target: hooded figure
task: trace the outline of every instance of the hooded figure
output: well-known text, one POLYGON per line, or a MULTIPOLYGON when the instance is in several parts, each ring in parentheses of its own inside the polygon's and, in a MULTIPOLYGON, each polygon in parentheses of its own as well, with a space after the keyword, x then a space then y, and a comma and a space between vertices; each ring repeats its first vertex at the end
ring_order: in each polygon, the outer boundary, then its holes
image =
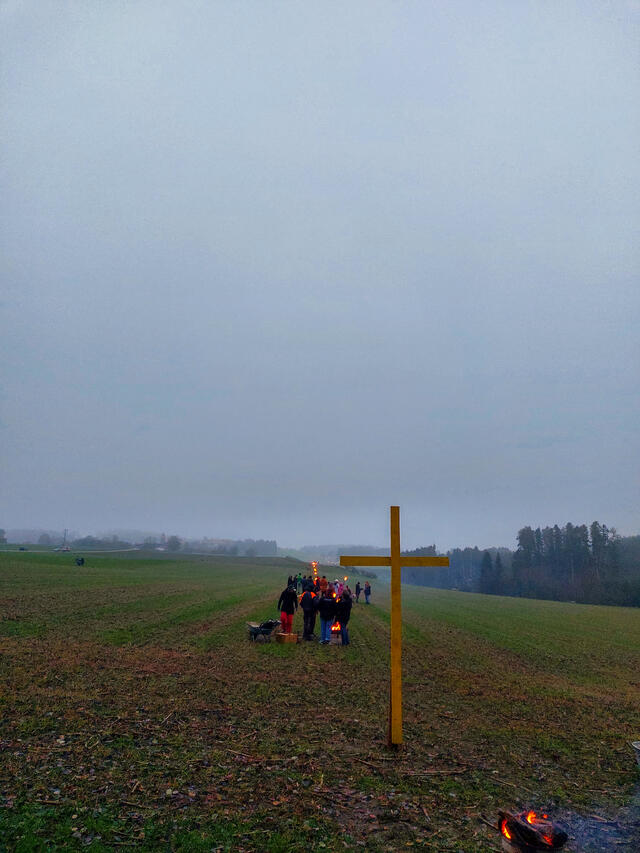
POLYGON ((318 605, 318 609, 321 620, 321 637, 320 642, 323 644, 329 644, 331 636, 331 627, 335 621, 336 607, 336 603, 329 592, 324 591, 318 605))
POLYGON ((341 637, 342 645, 348 645, 350 642, 348 630, 348 624, 350 617, 352 606, 352 598, 345 590, 336 604, 336 617, 341 627, 341 637))
POLYGON ((278 608, 281 612, 281 623, 283 633, 291 633, 293 620, 293 615, 297 609, 298 605, 298 598, 293 584, 290 584, 282 593, 278 602, 278 608))

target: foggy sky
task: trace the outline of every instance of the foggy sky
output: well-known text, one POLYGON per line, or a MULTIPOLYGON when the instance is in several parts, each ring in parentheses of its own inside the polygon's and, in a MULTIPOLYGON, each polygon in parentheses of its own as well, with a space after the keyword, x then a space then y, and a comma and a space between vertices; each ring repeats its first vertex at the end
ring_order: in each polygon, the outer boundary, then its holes
POLYGON ((403 546, 510 545, 522 525, 602 521, 626 533, 638 533, 640 469, 638 187, 640 5, 630 1, 523 2, 213 2, 209 1, 1 2, 2 104, 1 527, 71 527, 88 532, 121 526, 192 535, 276 538, 281 545, 339 541, 387 542, 388 505, 402 505, 403 546))

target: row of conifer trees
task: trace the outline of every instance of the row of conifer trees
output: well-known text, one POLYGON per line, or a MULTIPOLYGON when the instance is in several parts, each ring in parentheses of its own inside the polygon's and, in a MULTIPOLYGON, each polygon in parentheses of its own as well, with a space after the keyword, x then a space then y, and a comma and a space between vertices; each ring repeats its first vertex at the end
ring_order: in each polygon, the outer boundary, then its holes
MULTIPOLYGON (((497 548, 482 550, 476 548, 453 549, 447 552, 451 566, 427 574, 422 570, 403 570, 406 582, 492 594, 541 598, 589 603, 640 606, 640 536, 619 537, 615 529, 595 521, 590 525, 568 524, 534 528, 528 525, 517 532, 517 549, 497 548)), ((406 553, 418 555, 433 555, 437 553, 435 544, 406 553)))

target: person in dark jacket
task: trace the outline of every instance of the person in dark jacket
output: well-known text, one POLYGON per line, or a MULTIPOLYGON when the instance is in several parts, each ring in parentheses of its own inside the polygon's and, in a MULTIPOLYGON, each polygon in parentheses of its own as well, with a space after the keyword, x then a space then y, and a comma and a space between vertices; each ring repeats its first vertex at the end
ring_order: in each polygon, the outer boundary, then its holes
POLYGON ((356 603, 359 603, 359 597, 361 593, 362 589, 359 580, 356 584, 355 591, 355 595, 356 603))
POLYGON ((366 604, 370 604, 369 597, 370 599, 371 591, 371 586, 369 582, 370 581, 366 581, 364 586, 364 590, 365 600, 366 604))
POLYGON ((334 600, 326 589, 322 594, 318 604, 318 610, 321 621, 321 635, 320 644, 329 644, 331 636, 331 627, 335 621, 336 605, 334 600))
POLYGON ((286 589, 282 592, 278 604, 278 608, 281 612, 281 625, 283 633, 291 633, 292 630, 293 616, 298 607, 298 598, 293 584, 289 584, 286 589))
POLYGON ((336 617, 341 627, 341 641, 343 646, 350 643, 348 628, 348 624, 350 617, 352 606, 352 599, 348 592, 344 591, 336 605, 336 617))
POLYGON ((299 603, 303 613, 304 624, 303 637, 304 640, 312 640, 314 636, 314 632, 318 605, 318 598, 315 592, 311 589, 306 589, 300 598, 299 603))

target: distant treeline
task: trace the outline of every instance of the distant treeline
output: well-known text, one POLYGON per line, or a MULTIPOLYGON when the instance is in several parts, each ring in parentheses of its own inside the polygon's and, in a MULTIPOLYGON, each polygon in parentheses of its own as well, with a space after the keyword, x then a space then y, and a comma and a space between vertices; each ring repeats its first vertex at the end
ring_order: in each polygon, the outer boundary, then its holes
MULTIPOLYGON (((168 536, 164 535, 157 537, 146 537, 143 542, 128 541, 115 535, 102 537, 89 535, 71 540, 68 545, 75 550, 120 550, 132 548, 188 553, 205 553, 214 555, 237 556, 277 556, 277 544, 275 540, 248 539, 240 540, 216 540, 207 538, 200 540, 187 540, 174 535, 168 536)), ((62 539, 54 540, 44 533, 38 538, 38 543, 44 545, 61 545, 62 539)))
POLYGON ((309 562, 315 560, 326 565, 338 565, 342 554, 357 554, 380 555, 388 554, 388 547, 377 547, 369 545, 353 544, 321 544, 319 545, 306 545, 299 548, 279 548, 278 553, 282 556, 289 556, 304 562, 309 562))
POLYGON ((59 531, 36 528, 15 529, 6 531, 0 528, 0 544, 12 543, 21 544, 37 544, 47 547, 60 547, 64 545, 74 550, 124 550, 133 548, 188 553, 206 553, 229 556, 278 556, 277 540, 251 539, 234 540, 204 537, 200 539, 189 539, 175 535, 157 534, 147 534, 142 531, 132 530, 122 530, 83 536, 74 531, 59 531))
MULTIPOLYGON (((102 538, 89 535, 84 537, 74 539, 68 544, 75 549, 94 549, 117 550, 128 549, 134 547, 133 543, 119 539, 117 536, 102 538)), ((40 537, 39 544, 54 544, 43 541, 43 537, 40 537)))
POLYGON ((205 539, 201 540, 186 540, 182 545, 182 551, 189 552, 209 553, 220 555, 257 557, 276 556, 278 552, 276 540, 249 539, 239 540, 225 540, 221 542, 214 540, 205 539))
MULTIPOLYGON (((640 606, 640 536, 619 537, 614 529, 595 521, 590 525, 567 525, 541 528, 524 527, 517 534, 517 549, 497 548, 482 550, 476 547, 449 550, 450 566, 440 569, 403 569, 403 577, 407 582, 444 588, 454 588, 491 594, 529 597, 598 604, 640 606)), ((409 555, 433 555, 437 553, 435 545, 402 553, 409 555)))

